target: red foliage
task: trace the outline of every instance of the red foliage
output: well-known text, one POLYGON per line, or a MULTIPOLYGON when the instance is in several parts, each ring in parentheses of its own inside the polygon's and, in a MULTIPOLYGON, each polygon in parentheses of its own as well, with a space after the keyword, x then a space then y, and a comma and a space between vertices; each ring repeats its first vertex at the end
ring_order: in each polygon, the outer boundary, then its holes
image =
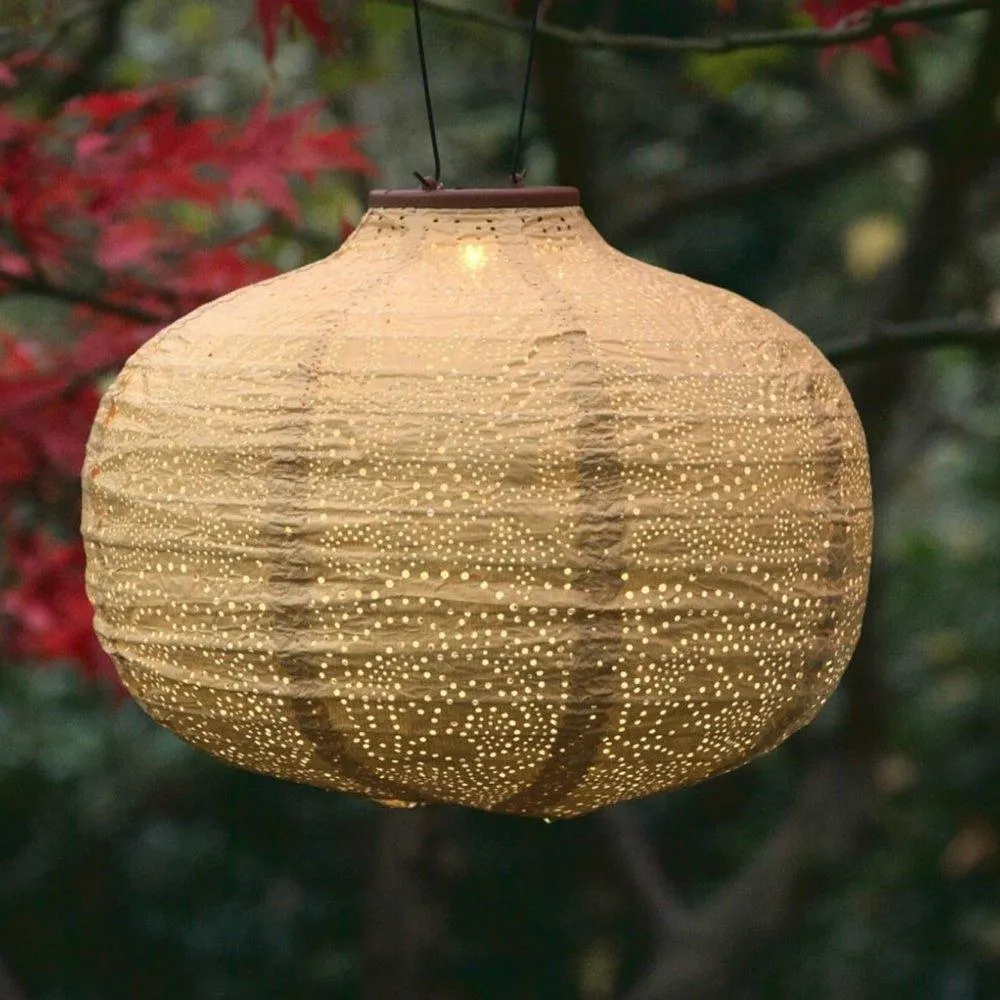
MULTIPOLYGON (((359 129, 322 127, 319 102, 279 113, 262 100, 245 121, 191 116, 185 85, 89 94, 65 102, 54 116, 44 119, 14 110, 18 104, 0 104, 0 296, 54 287, 81 290, 66 313, 65 331, 58 340, 32 339, 0 330, 0 514, 7 510, 5 558, 0 563, 0 612, 14 657, 75 662, 91 677, 113 677, 111 662, 97 644, 83 584, 84 557, 80 542, 55 542, 46 524, 71 531, 79 510, 66 508, 66 496, 75 496, 85 445, 100 396, 101 382, 160 327, 208 300, 276 273, 259 249, 279 218, 295 220, 299 213, 295 187, 327 170, 370 171, 371 166, 357 147, 359 129), (237 201, 251 201, 264 209, 260 226, 237 237, 224 236, 228 210, 237 201), (14 504, 26 502, 35 513, 12 530, 14 504)), ((316 3, 298 1, 288 7, 323 42, 316 3)), ((13 58, 0 68, 0 88, 17 84, 16 66, 31 64, 36 72, 43 62, 13 58)))
POLYGON ((278 31, 284 21, 286 25, 291 25, 296 18, 320 46, 327 50, 339 49, 340 39, 335 35, 333 27, 323 14, 319 0, 256 0, 256 16, 262 30, 265 56, 270 63, 274 57, 278 31))
MULTIPOLYGON (((802 11, 810 17, 818 27, 830 30, 851 25, 866 17, 873 8, 899 7, 905 0, 800 0, 799 5, 802 11)), ((896 73, 891 46, 887 36, 880 37, 824 48, 821 55, 821 65, 826 66, 841 52, 851 49, 864 52, 885 72, 896 73)), ((893 26, 890 33, 909 38, 921 29, 915 24, 902 23, 893 26)), ((716 0, 716 8, 723 14, 734 14, 737 8, 737 0, 716 0)))
POLYGON ((275 115, 262 102, 244 125, 219 119, 185 121, 181 87, 152 90, 96 94, 68 102, 59 116, 51 121, 19 120, 0 112, 0 139, 7 153, 0 161, 0 225, 6 225, 22 254, 8 248, 2 260, 5 272, 26 275, 31 261, 44 265, 50 275, 77 271, 80 259, 95 259, 106 280, 126 272, 173 272, 172 291, 177 289, 178 268, 167 263, 188 258, 201 238, 170 222, 170 210, 180 202, 216 210, 228 201, 251 198, 294 220, 298 210, 288 180, 292 177, 311 179, 322 169, 366 171, 371 167, 356 147, 358 129, 317 130, 316 124, 321 108, 317 103, 275 115))
MULTIPOLYGON (((821 28, 832 29, 849 25, 866 16, 873 8, 899 6, 904 0, 803 0, 801 8, 821 28)), ((826 48, 821 55, 821 61, 826 66, 841 51, 852 49, 863 52, 870 56, 880 68, 889 73, 896 73, 891 46, 887 36, 879 37, 826 48)), ((919 25, 903 23, 892 26, 892 33, 905 37, 911 36, 919 31, 919 25)))
MULTIPOLYGON (((48 121, 15 118, 0 110, 0 221, 0 288, 36 274, 73 285, 91 261, 99 267, 102 303, 147 311, 162 321, 144 326, 84 305, 75 310, 82 336, 59 355, 6 338, 0 363, 0 440, 11 442, 0 459, 0 482, 24 481, 44 465, 70 477, 78 473, 88 426, 96 404, 97 390, 79 380, 121 363, 162 323, 216 296, 275 273, 269 263, 246 256, 243 240, 205 245, 202 236, 172 222, 171 211, 181 203, 217 211, 233 200, 250 198, 291 219, 299 213, 289 179, 310 179, 323 169, 369 170, 369 164, 356 148, 357 129, 318 130, 319 106, 315 104, 274 115, 261 103, 245 125, 219 119, 184 121, 180 88, 94 94, 68 102, 59 116, 48 121)), ((258 239, 268 231, 265 225, 254 234, 258 239)))
POLYGON ((26 482, 39 472, 44 462, 31 416, 33 412, 61 394, 68 384, 68 379, 62 374, 44 373, 39 362, 40 352, 8 335, 0 335, 0 491, 7 485, 26 482))
POLYGON ((0 594, 0 611, 10 623, 9 648, 14 655, 37 661, 65 661, 75 664, 90 678, 117 681, 113 663, 100 646, 93 631, 93 610, 84 590, 84 553, 80 542, 60 542, 41 532, 15 534, 7 539, 8 558, 17 578, 17 583, 0 594))

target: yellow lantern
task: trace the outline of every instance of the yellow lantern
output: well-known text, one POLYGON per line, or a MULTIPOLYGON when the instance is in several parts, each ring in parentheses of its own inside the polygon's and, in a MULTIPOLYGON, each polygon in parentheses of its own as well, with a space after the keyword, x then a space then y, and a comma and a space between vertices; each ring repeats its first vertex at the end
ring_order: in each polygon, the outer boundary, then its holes
POLYGON ((774 314, 728 292, 631 259, 606 245, 580 210, 575 189, 377 192, 360 226, 337 253, 321 262, 227 295, 173 324, 137 351, 107 393, 93 427, 84 474, 83 526, 96 628, 129 690, 151 715, 191 743, 239 767, 400 804, 446 801, 501 812, 561 818, 705 779, 770 750, 813 717, 838 682, 857 641, 866 593, 871 543, 870 477, 862 428, 840 376, 808 339, 774 314))

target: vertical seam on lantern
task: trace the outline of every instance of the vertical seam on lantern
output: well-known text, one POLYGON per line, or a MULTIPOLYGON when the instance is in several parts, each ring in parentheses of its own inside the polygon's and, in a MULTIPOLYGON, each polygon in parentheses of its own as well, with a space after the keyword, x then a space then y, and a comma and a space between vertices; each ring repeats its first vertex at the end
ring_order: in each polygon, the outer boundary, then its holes
MULTIPOLYGON (((316 763, 355 786, 353 790, 369 795, 420 802, 424 797, 411 787, 380 776, 372 766, 352 751, 352 734, 332 727, 326 718, 321 725, 313 725, 316 719, 328 716, 330 701, 338 702, 343 700, 338 696, 301 697, 290 691, 289 698, 299 733, 316 751, 316 763)), ((305 379, 298 406, 301 417, 297 424, 294 453, 282 469, 278 459, 272 459, 270 484, 287 482, 293 485, 283 503, 292 508, 309 490, 308 460, 303 453, 310 429, 309 414, 312 400, 315 396, 319 363, 353 307, 383 280, 381 273, 373 272, 368 281, 353 288, 338 305, 338 317, 324 336, 319 336, 304 363, 305 379)), ((293 573, 310 575, 311 563, 301 555, 302 536, 275 530, 275 539, 284 555, 275 559, 268 577, 269 585, 281 580, 282 567, 290 567, 293 573)), ((276 648, 272 655, 276 670, 289 678, 293 684, 304 681, 303 670, 296 667, 296 652, 282 654, 276 648)), ((305 614, 293 605, 278 614, 279 601, 271 600, 271 626, 282 622, 287 626, 289 615, 300 620, 296 626, 304 631, 309 627, 305 614)), ((398 266, 400 270, 417 258, 407 250, 409 242, 419 240, 419 234, 403 241, 398 254, 398 266)), ((298 576, 289 576, 289 583, 299 582, 298 576)), ((355 232, 361 232, 365 219, 355 232)), ((275 629, 276 636, 286 629, 275 629)))
POLYGON ((546 758, 525 787, 491 806, 498 811, 559 813, 581 787, 604 742, 606 727, 616 703, 612 686, 622 643, 620 615, 614 608, 610 626, 604 612, 622 587, 624 524, 620 511, 622 466, 617 447, 614 408, 592 348, 591 335, 573 305, 530 252, 530 242, 517 245, 527 257, 523 271, 526 282, 534 285, 542 297, 550 295, 561 298, 564 311, 572 316, 571 329, 558 330, 548 337, 536 339, 528 359, 538 352, 540 340, 566 347, 581 360, 569 365, 570 378, 579 378, 582 388, 576 395, 581 412, 573 427, 578 479, 577 522, 573 525, 577 551, 575 585, 586 600, 575 608, 580 617, 570 664, 568 699, 546 758))

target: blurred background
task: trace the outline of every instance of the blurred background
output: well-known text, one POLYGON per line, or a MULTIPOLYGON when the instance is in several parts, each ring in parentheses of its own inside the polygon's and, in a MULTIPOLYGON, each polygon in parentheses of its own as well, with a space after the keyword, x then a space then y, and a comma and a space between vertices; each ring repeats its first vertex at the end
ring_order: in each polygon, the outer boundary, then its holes
MULTIPOLYGON (((442 807, 402 812, 225 768, 152 724, 123 694, 91 633, 78 534, 80 460, 97 399, 129 352, 168 321, 225 290, 330 253, 361 216, 369 187, 413 186, 412 171, 432 171, 410 10, 406 2, 231 0, 0 1, 0 1000, 253 1000, 266 997, 437 1000, 708 1000, 712 998, 1000 998, 1000 8, 966 0, 555 0, 544 19, 568 31, 540 36, 523 154, 529 184, 576 184, 592 221, 611 243, 635 256, 731 289, 773 309, 805 331, 842 368, 863 418, 872 456, 878 533, 871 601, 862 643, 839 691, 813 725, 764 759, 707 784, 554 825, 442 807), (829 32, 848 32, 852 45, 831 47, 829 32)), ((527 47, 524 7, 495 0, 427 0, 423 19, 447 186, 506 184, 527 47)))

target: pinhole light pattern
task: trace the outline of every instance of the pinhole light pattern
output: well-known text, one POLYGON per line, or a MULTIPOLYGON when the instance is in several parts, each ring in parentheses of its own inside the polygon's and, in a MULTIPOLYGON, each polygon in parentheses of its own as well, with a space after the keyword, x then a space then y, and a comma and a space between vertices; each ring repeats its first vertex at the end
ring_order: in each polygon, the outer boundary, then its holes
POLYGON ((83 479, 87 579, 98 634, 138 703, 185 740, 239 767, 397 803, 445 801, 496 811, 561 818, 705 779, 771 749, 812 718, 837 684, 858 639, 868 579, 872 528, 868 460, 860 423, 840 376, 804 336, 775 315, 728 292, 633 260, 606 245, 577 207, 452 209, 373 208, 341 249, 327 260, 228 295, 173 324, 137 351, 103 399, 91 436, 83 479))

